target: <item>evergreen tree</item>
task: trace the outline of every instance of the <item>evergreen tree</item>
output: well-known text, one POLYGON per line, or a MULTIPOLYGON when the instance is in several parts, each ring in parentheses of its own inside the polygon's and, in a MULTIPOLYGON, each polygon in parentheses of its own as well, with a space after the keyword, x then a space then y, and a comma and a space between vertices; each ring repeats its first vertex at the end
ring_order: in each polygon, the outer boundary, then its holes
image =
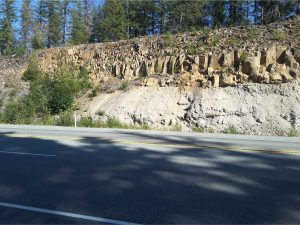
POLYGON ((101 41, 116 41, 121 39, 125 39, 127 35, 127 23, 125 5, 123 1, 115 0, 106 0, 100 11, 99 18, 102 18, 101 19, 97 28, 97 39, 101 41))
POLYGON ((211 10, 210 14, 212 18, 212 26, 223 26, 225 23, 226 16, 225 11, 226 2, 224 1, 213 1, 209 4, 211 9, 211 10))
POLYGON ((89 10, 93 8, 93 4, 91 0, 82 0, 83 4, 83 11, 82 9, 83 18, 86 34, 86 35, 91 36, 92 28, 92 19, 91 14, 92 10, 89 10))
POLYGON ((48 48, 52 47, 57 46, 62 43, 62 21, 63 21, 62 17, 61 6, 61 2, 58 0, 48 0, 47 2, 48 24, 47 29, 48 27, 47 34, 47 46, 48 48))
POLYGON ((39 2, 38 0, 35 10, 35 19, 33 23, 33 28, 32 47, 35 49, 41 49, 45 47, 46 43, 46 37, 48 22, 48 4, 46 0, 40 0, 39 2))
POLYGON ((168 23, 168 29, 172 32, 182 32, 189 31, 195 28, 197 29, 198 28, 204 25, 202 11, 203 8, 207 2, 204 0, 204 1, 182 0, 175 0, 170 2, 170 9, 168 23))
POLYGON ((245 19, 245 11, 243 5, 244 2, 241 0, 229 0, 228 3, 228 12, 229 10, 227 21, 227 25, 232 26, 242 25, 244 23, 245 19))
POLYGON ((15 0, 4 0, 1 2, 0 9, 0 50, 2 54, 11 54, 14 52, 15 42, 15 35, 13 25, 16 19, 15 0))
POLYGON ((62 15, 63 13, 62 18, 63 16, 62 25, 62 43, 65 44, 66 42, 66 38, 67 26, 68 18, 69 6, 71 2, 71 0, 63 0, 62 3, 62 15))
POLYGON ((82 11, 82 5, 80 1, 78 1, 75 9, 73 9, 71 13, 72 19, 71 26, 71 32, 70 43, 74 45, 82 44, 84 43, 88 43, 89 39, 89 37, 88 33, 86 29, 87 29, 84 23, 84 17, 82 11))
POLYGON ((21 37, 22 47, 28 50, 29 48, 30 40, 31 36, 32 24, 32 12, 30 8, 30 6, 31 0, 23 0, 23 2, 21 10, 21 37))
POLYGON ((133 0, 129 1, 129 18, 130 32, 132 37, 143 36, 149 34, 155 34, 157 31, 158 21, 158 5, 157 7, 158 2, 154 0, 148 1, 138 1, 133 0))

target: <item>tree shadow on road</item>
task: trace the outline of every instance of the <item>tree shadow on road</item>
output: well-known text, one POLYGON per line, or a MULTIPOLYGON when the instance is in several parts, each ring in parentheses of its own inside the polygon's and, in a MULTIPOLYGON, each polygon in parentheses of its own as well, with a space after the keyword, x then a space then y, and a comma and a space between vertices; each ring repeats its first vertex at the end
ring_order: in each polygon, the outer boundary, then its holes
MULTIPOLYGON (((173 148, 167 146, 129 145, 107 141, 102 141, 94 137, 85 137, 80 140, 67 139, 55 140, 47 140, 32 138, 12 137, 5 134, 0 134, 0 151, 9 152, 29 152, 35 154, 54 154, 56 157, 43 157, 0 153, 0 201, 5 202, 49 209, 103 217, 139 223, 182 224, 225 224, 300 223, 300 167, 299 158, 294 156, 258 153, 243 153, 209 149, 173 148)), ((61 223, 60 218, 37 218, 35 214, 16 212, 0 208, 0 222, 9 223, 1 218, 10 219, 19 223, 61 223)), ((182 141, 191 142, 190 139, 182 137, 182 141)), ((67 221, 71 223, 82 223, 82 221, 67 221)), ((227 144, 219 142, 218 145, 228 146, 227 144)), ((166 141, 164 137, 160 137, 162 141, 166 141)))

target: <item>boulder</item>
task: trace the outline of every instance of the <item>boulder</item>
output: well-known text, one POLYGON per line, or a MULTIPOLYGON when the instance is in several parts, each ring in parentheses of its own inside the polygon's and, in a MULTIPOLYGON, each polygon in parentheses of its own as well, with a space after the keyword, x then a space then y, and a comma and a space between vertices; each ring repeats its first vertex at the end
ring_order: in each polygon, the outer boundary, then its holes
POLYGON ((298 69, 292 68, 291 68, 289 72, 290 75, 294 78, 300 77, 300 71, 298 69))
POLYGON ((242 66, 242 71, 244 74, 251 75, 253 70, 259 68, 259 63, 258 65, 256 64, 255 63, 256 59, 255 61, 252 57, 248 57, 245 61, 242 66))
POLYGON ((270 66, 276 62, 276 47, 274 46, 262 52, 261 57, 261 59, 260 64, 268 68, 268 70, 270 66))
POLYGON ((282 82, 282 75, 281 77, 280 73, 274 72, 276 73, 270 74, 270 83, 276 83, 277 84, 282 82))
POLYGON ((154 78, 155 77, 151 77, 149 78, 144 81, 144 85, 150 87, 158 87, 159 85, 159 83, 158 79, 154 78))
POLYGON ((237 80, 235 75, 228 74, 222 73, 224 74, 221 74, 219 78, 221 80, 219 81, 220 87, 225 87, 229 86, 233 87, 237 85, 237 81, 236 83, 237 80))
POLYGON ((282 78, 282 81, 286 83, 287 82, 294 79, 293 78, 287 71, 283 71, 285 72, 281 72, 280 74, 282 78))
POLYGON ((212 78, 212 86, 215 87, 219 87, 220 85, 220 79, 219 75, 213 75, 212 78))
POLYGON ((284 62, 285 60, 285 65, 291 67, 293 63, 296 63, 296 61, 291 51, 287 50, 286 52, 285 50, 285 55, 284 62))
POLYGON ((277 63, 282 64, 286 63, 285 62, 285 55, 286 47, 282 46, 276 46, 276 59, 277 63))

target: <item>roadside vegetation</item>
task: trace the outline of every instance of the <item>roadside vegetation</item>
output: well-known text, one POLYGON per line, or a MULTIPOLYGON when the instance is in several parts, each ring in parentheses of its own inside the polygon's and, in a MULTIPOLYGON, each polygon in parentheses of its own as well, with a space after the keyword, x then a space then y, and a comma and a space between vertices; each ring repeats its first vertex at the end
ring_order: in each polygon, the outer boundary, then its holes
POLYGON ((23 75, 23 80, 28 81, 30 86, 28 95, 21 97, 11 96, 4 110, 1 114, 1 122, 13 124, 43 124, 48 125, 57 124, 57 125, 61 123, 60 119, 64 116, 67 111, 72 109, 74 106, 75 97, 79 96, 86 92, 91 86, 89 79, 89 71, 84 67, 77 67, 73 65, 65 64, 55 71, 51 73, 44 73, 40 68, 37 57, 32 56, 27 69, 23 75))

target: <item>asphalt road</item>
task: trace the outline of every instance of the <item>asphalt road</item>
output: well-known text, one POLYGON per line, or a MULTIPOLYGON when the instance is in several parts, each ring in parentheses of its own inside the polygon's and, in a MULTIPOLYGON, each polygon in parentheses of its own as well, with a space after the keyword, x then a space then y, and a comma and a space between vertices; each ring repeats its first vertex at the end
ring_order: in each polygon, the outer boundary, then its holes
POLYGON ((94 129, 86 129, 0 125, 0 224, 117 224, 124 225, 133 223, 142 224, 300 224, 300 138, 268 137, 206 134, 198 134, 171 132, 94 129))

